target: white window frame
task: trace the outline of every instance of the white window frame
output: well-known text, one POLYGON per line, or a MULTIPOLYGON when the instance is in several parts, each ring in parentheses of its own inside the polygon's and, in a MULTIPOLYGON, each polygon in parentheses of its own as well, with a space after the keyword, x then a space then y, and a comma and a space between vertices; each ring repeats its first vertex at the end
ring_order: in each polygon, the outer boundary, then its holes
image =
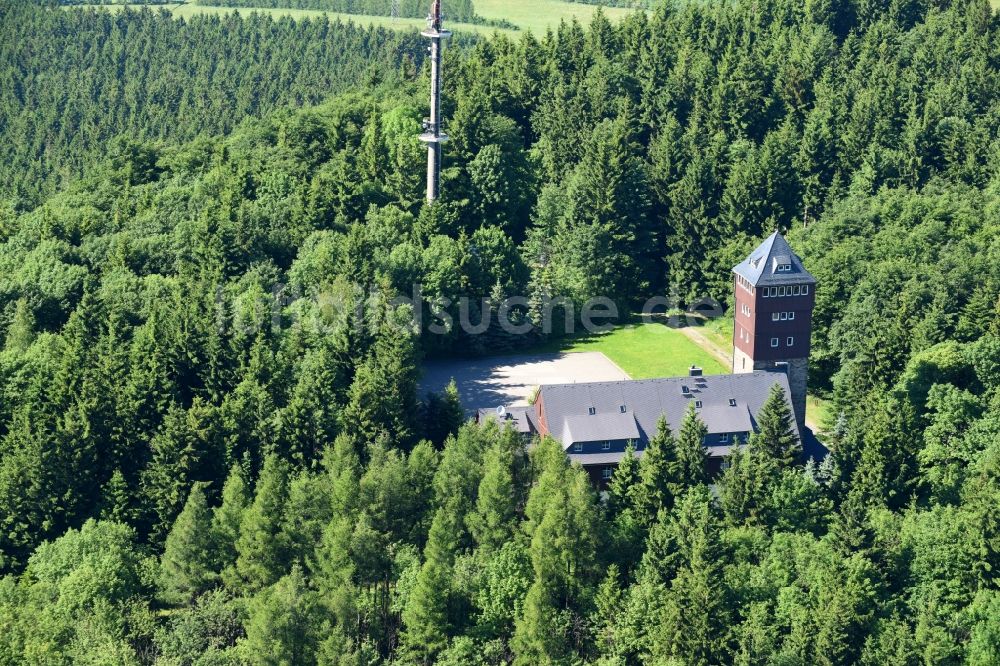
POLYGON ((771 340, 771 346, 772 348, 776 348, 778 347, 780 343, 780 339, 777 337, 772 337, 771 340))
POLYGON ((611 480, 613 476, 613 468, 609 467, 602 468, 602 480, 611 480))
POLYGON ((580 442, 574 442, 573 445, 573 451, 576 453, 582 452, 583 448, 583 444, 580 442))
POLYGON ((794 337, 790 335, 787 339, 787 346, 791 347, 794 346, 794 337))
POLYGON ((720 436, 720 443, 725 443, 723 444, 729 443, 729 439, 730 437, 729 433, 721 433, 720 436))
POLYGON ((795 319, 795 311, 790 311, 788 314, 788 320, 790 320, 790 321, 795 319))
POLYGON ((778 312, 772 312, 772 321, 779 321, 780 319, 780 313, 778 312))
POLYGON ((602 442, 602 450, 603 450, 607 451, 611 449, 611 442, 607 440, 606 440, 602 442))
POLYGON ((703 404, 701 400, 696 400, 695 405, 696 408, 702 408, 703 404))
POLYGON ((596 415, 596 407, 589 407, 588 410, 588 415, 596 415))
POLYGON ((788 312, 781 312, 781 321, 786 321, 789 319, 788 312))
POLYGON ((808 295, 809 291, 809 286, 807 285, 802 285, 801 290, 801 295, 808 295))
POLYGON ((792 295, 796 296, 800 295, 800 286, 796 285, 792 287, 792 295))

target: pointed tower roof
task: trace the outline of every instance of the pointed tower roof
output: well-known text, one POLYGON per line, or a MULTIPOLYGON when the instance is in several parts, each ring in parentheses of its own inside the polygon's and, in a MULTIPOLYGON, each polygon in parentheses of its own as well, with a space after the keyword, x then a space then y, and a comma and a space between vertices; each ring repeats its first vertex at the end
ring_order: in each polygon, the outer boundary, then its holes
POLYGON ((733 272, 743 277, 753 286, 799 284, 815 284, 816 280, 804 267, 801 260, 793 251, 783 236, 776 231, 762 243, 742 262, 733 268, 733 272))

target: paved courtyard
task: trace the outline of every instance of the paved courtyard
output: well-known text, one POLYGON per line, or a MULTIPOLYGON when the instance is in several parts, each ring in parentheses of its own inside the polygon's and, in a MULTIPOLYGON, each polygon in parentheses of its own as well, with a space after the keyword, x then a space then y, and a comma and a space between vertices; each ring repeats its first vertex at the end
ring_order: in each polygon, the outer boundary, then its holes
POLYGON ((528 404, 528 399, 537 385, 546 384, 623 380, 631 378, 601 352, 576 352, 466 359, 428 362, 424 366, 420 389, 421 398, 429 391, 442 391, 451 379, 455 379, 465 409, 470 413, 479 408, 491 408, 501 405, 528 404))

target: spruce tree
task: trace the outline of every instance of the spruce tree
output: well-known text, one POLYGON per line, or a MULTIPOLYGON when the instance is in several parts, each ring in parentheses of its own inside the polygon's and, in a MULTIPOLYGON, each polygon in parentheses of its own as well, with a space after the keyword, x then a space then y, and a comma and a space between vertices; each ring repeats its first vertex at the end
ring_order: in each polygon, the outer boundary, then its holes
POLYGON ((665 419, 662 415, 658 421, 655 435, 649 440, 638 468, 639 479, 635 492, 635 503, 637 518, 646 528, 653 523, 658 512, 663 508, 670 509, 677 486, 674 480, 677 461, 677 444, 665 419))
POLYGON ((214 510, 211 525, 211 532, 215 547, 215 569, 220 572, 226 585, 233 586, 239 584, 235 568, 237 553, 236 545, 239 538, 242 520, 250 501, 242 469, 238 464, 233 464, 223 488, 221 505, 214 510))
POLYGON ((160 562, 159 583, 161 598, 168 603, 177 604, 189 603, 192 599, 209 588, 218 578, 211 525, 212 516, 207 504, 204 484, 196 483, 192 487, 185 505, 167 537, 164 552, 160 562))
POLYGON ((707 428, 700 418, 692 401, 688 405, 677 440, 677 456, 674 474, 674 478, 683 490, 699 484, 709 483, 706 466, 707 462, 707 454, 704 444, 707 433, 707 428))
POLYGON ((673 657, 686 664, 706 666, 723 662, 726 654, 725 634, 728 630, 730 610, 722 564, 724 551, 717 518, 713 508, 713 499, 707 486, 694 486, 680 499, 672 523, 672 530, 677 541, 679 566, 671 583, 660 625, 655 631, 651 652, 660 659, 673 657))
POLYGON ((270 454, 265 460, 257 485, 253 504, 244 512, 240 527, 240 532, 236 545, 237 554, 236 567, 240 587, 249 591, 255 591, 273 584, 287 571, 290 564, 288 548, 282 526, 288 495, 288 465, 274 454, 270 454))
POLYGON ((770 455, 783 466, 790 466, 796 464, 801 457, 801 445, 795 434, 793 426, 793 416, 784 391, 779 385, 775 384, 772 388, 770 394, 757 414, 758 433, 764 446, 770 455))

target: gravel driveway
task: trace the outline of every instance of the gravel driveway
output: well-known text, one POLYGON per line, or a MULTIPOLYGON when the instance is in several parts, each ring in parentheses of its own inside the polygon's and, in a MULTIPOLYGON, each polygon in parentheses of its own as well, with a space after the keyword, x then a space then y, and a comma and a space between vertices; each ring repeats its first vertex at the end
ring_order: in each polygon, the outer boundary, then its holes
POLYGON ((579 352, 451 360, 428 361, 424 366, 420 389, 421 398, 429 391, 442 391, 451 379, 455 378, 464 408, 470 414, 479 408, 494 408, 500 405, 526 404, 535 387, 544 384, 626 380, 631 378, 601 352, 579 352))

